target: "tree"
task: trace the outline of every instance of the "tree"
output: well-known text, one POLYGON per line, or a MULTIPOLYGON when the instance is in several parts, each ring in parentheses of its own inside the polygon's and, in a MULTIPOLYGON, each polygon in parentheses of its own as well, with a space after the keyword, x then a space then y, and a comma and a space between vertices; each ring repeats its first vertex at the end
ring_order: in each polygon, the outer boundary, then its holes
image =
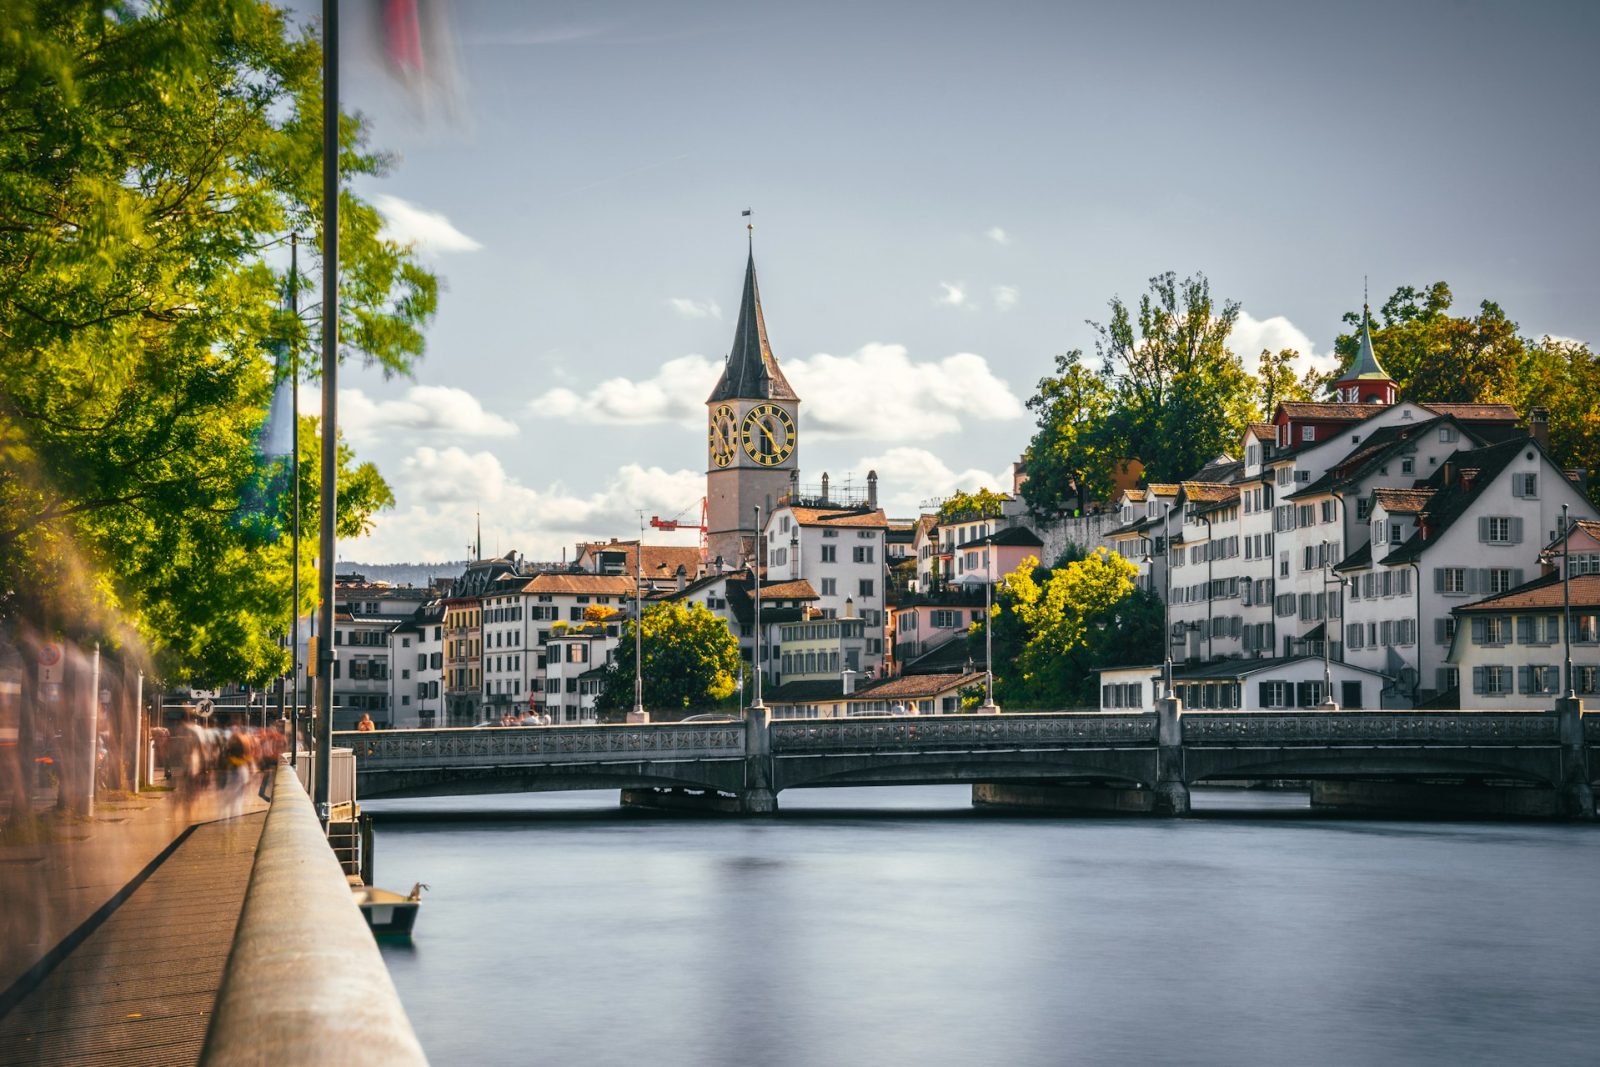
MULTIPOLYGON (((309 352, 316 331, 281 311, 288 288, 282 247, 292 231, 307 235, 305 258, 314 271, 320 217, 321 95, 318 41, 261 0, 56 1, 9 5, 0 40, 0 378, 0 622, 24 620, 50 631, 149 646, 168 670, 260 681, 285 658, 262 636, 289 627, 287 550, 245 536, 229 520, 256 474, 254 444, 272 384, 274 348, 309 352)), ((341 195, 341 334, 347 349, 393 373, 405 373, 422 351, 422 329, 437 305, 437 281, 409 251, 378 238, 378 213, 347 191, 341 195)), ((342 450, 340 530, 357 531, 391 499, 377 472, 342 450)), ((365 151, 361 122, 346 116, 341 125, 341 165, 346 176, 383 174, 388 158, 365 151)))
POLYGON ((1090 499, 1103 499, 1111 493, 1113 473, 1121 456, 1112 425, 1114 395, 1106 381, 1082 365, 1082 350, 1073 350, 1055 357, 1055 375, 1039 379, 1036 393, 1026 404, 1036 414, 1037 428, 1024 453, 1023 465, 1028 477, 1021 487, 1022 498, 1036 515, 1071 514, 1083 508, 1090 499))
POLYGON ((1263 349, 1259 358, 1257 376, 1260 409, 1269 420, 1281 402, 1310 401, 1314 396, 1315 370, 1308 370, 1303 378, 1296 378, 1294 364, 1300 355, 1295 349, 1283 349, 1276 353, 1263 349))
POLYGON ((1549 412, 1549 430, 1552 458, 1565 467, 1586 471, 1590 499, 1600 505, 1600 359, 1589 346, 1580 342, 1546 337, 1528 345, 1526 369, 1520 383, 1522 387, 1520 402, 1525 412, 1541 406, 1549 412))
POLYGON ((1174 481, 1188 477, 1218 455, 1233 449, 1247 424, 1255 418, 1253 380, 1226 344, 1240 311, 1236 300, 1214 304, 1206 277, 1201 273, 1179 282, 1172 271, 1150 278, 1150 291, 1140 298, 1136 328, 1126 305, 1116 296, 1110 302, 1111 316, 1107 324, 1090 323, 1100 335, 1095 347, 1102 360, 1103 374, 1115 382, 1117 416, 1114 423, 1123 458, 1140 460, 1151 481, 1174 481))
MULTIPOLYGON (((701 605, 674 601, 647 606, 642 619, 643 702, 650 711, 675 712, 713 706, 735 694, 740 663, 739 645, 723 620, 701 605)), ((597 706, 613 721, 634 704, 634 622, 626 624, 613 661, 605 669, 597 706)))
MULTIPOLYGON (((1527 342, 1517 334, 1517 326, 1494 301, 1483 300, 1475 317, 1449 315, 1454 298, 1448 285, 1440 280, 1423 289, 1401 285, 1382 307, 1377 321, 1369 326, 1374 347, 1384 368, 1395 381, 1401 398, 1418 402, 1491 403, 1518 403, 1527 356, 1527 342)), ((1352 330, 1336 339, 1335 347, 1347 368, 1355 358, 1359 345, 1360 313, 1348 312, 1342 317, 1352 330)))
MULTIPOLYGON (((1162 611, 1159 600, 1134 585, 1135 568, 1124 558, 1101 549, 1081 558, 1066 554, 1054 569, 1042 569, 1031 556, 1003 580, 993 614, 997 700, 1003 705, 1023 709, 1098 706, 1098 668, 1114 663, 1153 662, 1160 654, 1162 611)), ((974 627, 972 639, 981 643, 981 625, 974 627)))
POLYGON ((1004 503, 1011 499, 1006 495, 983 487, 974 492, 958 491, 944 500, 939 509, 939 519, 941 523, 970 519, 1001 516, 1004 503))

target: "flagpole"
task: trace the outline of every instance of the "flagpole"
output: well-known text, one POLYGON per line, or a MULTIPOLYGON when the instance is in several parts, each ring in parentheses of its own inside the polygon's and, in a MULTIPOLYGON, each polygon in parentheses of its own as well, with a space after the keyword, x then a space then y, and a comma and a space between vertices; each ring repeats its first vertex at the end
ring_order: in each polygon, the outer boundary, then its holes
MULTIPOLYGON (((291 355, 290 368, 293 375, 292 394, 291 477, 292 485, 292 615, 291 660, 291 720, 290 743, 291 766, 298 767, 298 740, 300 725, 300 663, 299 658, 300 546, 299 409, 298 385, 299 379, 299 351, 297 345, 291 355)), ((298 322, 298 233, 291 234, 291 261, 289 301, 291 313, 298 322)))
POLYGON ((317 752, 315 784, 315 808, 325 828, 330 820, 334 648, 331 639, 335 628, 334 609, 336 557, 337 395, 339 301, 339 167, 338 0, 323 0, 323 226, 321 374, 322 398, 320 488, 321 498, 318 570, 320 631, 322 636, 317 658, 317 752))

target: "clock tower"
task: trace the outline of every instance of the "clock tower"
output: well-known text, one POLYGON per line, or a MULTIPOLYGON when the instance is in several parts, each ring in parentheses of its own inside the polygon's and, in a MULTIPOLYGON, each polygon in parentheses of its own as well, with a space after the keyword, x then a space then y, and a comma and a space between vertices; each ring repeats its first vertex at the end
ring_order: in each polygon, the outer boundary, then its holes
POLYGON ((764 518, 786 494, 798 468, 798 398, 784 376, 771 349, 761 306, 752 251, 747 263, 743 294, 734 339, 721 376, 708 401, 707 537, 708 555, 732 566, 751 560, 757 534, 755 508, 761 507, 764 518))

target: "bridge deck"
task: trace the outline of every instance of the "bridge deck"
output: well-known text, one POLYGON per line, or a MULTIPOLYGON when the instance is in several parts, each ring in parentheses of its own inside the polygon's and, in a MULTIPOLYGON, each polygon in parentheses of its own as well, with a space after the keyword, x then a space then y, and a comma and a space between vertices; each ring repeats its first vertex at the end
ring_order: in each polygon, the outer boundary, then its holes
POLYGON ((0 1021, 0 1065, 182 1064, 197 1061, 236 927, 265 814, 259 813, 199 825, 141 886, 0 1021))

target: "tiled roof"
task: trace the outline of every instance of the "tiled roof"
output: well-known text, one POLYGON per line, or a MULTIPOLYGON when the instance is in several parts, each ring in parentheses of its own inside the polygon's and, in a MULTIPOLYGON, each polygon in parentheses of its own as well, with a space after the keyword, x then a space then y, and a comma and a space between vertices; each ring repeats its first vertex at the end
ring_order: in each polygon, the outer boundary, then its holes
POLYGON ((1313 402, 1283 401, 1279 404, 1278 410, 1282 412, 1291 420, 1337 420, 1362 421, 1379 412, 1388 409, 1386 405, 1368 404, 1313 402))
POLYGON ((1379 488, 1374 490, 1373 495, 1375 504, 1380 505, 1391 514, 1416 514, 1425 508, 1436 490, 1428 488, 1416 489, 1390 488, 1379 488))
MULTIPOLYGON (((1318 479, 1284 498, 1290 500, 1322 495, 1358 480, 1380 466, 1411 442, 1445 422, 1455 420, 1450 416, 1437 416, 1422 422, 1400 423, 1377 428, 1318 479)), ((1468 441, 1477 441, 1469 436, 1468 441)))
POLYGON ((1247 427, 1247 432, 1258 438, 1268 441, 1276 440, 1276 427, 1271 422, 1254 422, 1247 427))
POLYGON ((1146 501, 1147 493, 1146 489, 1134 488, 1125 491, 1125 495, 1128 501, 1132 503, 1142 502, 1146 501))
POLYGON ((1171 497, 1176 496, 1180 488, 1178 484, 1174 483, 1150 483, 1146 488, 1151 493, 1159 497, 1171 497))
POLYGON ((1181 484, 1182 491, 1188 500, 1199 503, 1225 503, 1237 499, 1239 495, 1239 487, 1235 485, 1197 481, 1186 481, 1181 484))
POLYGON ((767 583, 763 583, 761 592, 764 599, 818 599, 819 595, 808 580, 798 579, 767 583))
POLYGON ((805 526, 885 528, 888 524, 882 509, 848 508, 821 508, 791 505, 789 509, 799 524, 805 526))
MULTIPOLYGON (((1559 611, 1563 609, 1565 592, 1559 572, 1552 572, 1505 592, 1453 609, 1457 613, 1479 613, 1517 611, 1559 611)), ((1575 609, 1591 610, 1600 606, 1600 575, 1574 575, 1570 580, 1571 606, 1575 609)))
POLYGON ((632 595, 635 590, 635 579, 631 577, 568 573, 564 574, 542 574, 529 579, 521 588, 522 593, 539 594, 632 595))
POLYGON ((1439 415, 1450 414, 1463 421, 1517 422, 1520 417, 1516 408, 1507 404, 1448 403, 1422 402, 1418 405, 1439 415))
POLYGON ((958 545, 957 550, 980 547, 990 540, 996 546, 1042 547, 1043 541, 1030 528, 1019 526, 1013 526, 996 532, 983 538, 977 538, 958 545))
MULTIPOLYGON (((644 578, 649 579, 675 575, 679 567, 683 568, 686 575, 693 576, 698 572, 701 562, 699 548, 691 546, 656 545, 645 544, 643 550, 643 562, 644 578)), ((585 555, 593 557, 602 552, 619 553, 624 557, 623 567, 628 575, 636 574, 639 541, 622 541, 580 543, 577 554, 581 565, 585 555)))
POLYGON ((858 689, 853 698, 868 700, 929 698, 974 684, 981 684, 985 676, 980 672, 953 672, 947 673, 902 675, 869 685, 858 689))

